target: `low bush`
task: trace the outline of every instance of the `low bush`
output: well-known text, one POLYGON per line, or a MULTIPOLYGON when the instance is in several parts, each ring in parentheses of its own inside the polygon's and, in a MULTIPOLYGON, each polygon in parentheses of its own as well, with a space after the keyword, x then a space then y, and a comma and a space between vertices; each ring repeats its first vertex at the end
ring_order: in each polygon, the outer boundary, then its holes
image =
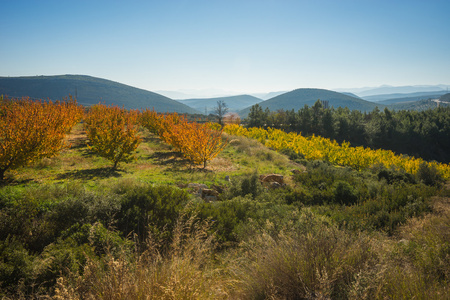
POLYGON ((429 165, 428 163, 424 162, 419 165, 419 168, 416 175, 419 181, 427 185, 433 186, 437 186, 441 185, 444 181, 442 176, 434 165, 429 165))
POLYGON ((148 237, 149 233, 157 236, 164 237, 172 232, 176 221, 179 215, 189 200, 189 196, 186 191, 170 186, 154 186, 150 184, 136 184, 115 190, 121 196, 120 211, 117 212, 117 227, 125 237, 130 234, 136 234, 141 242, 148 237))

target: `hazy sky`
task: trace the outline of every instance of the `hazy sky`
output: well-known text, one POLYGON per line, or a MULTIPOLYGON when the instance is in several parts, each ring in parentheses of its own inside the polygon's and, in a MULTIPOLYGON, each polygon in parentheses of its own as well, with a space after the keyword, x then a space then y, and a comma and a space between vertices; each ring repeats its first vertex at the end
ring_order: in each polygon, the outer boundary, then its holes
POLYGON ((331 89, 383 85, 450 84, 450 1, 423 0, 419 1, 380 0, 286 1, 282 0, 264 1, 229 0, 183 1, 162 0, 158 1, 42 0, 31 1, 11 0, 0 0, 0 76, 80 74, 105 78, 148 90, 215 89, 244 92, 266 92, 308 87, 326 88, 331 89))

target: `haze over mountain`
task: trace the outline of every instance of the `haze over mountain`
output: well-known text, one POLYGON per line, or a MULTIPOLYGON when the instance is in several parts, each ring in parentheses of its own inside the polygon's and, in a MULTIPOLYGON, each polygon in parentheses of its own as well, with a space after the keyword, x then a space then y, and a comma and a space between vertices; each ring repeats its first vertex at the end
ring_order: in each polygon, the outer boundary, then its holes
POLYGON ((260 93, 252 93, 251 95, 261 99, 263 100, 267 100, 277 96, 285 93, 289 91, 278 91, 278 92, 260 93))
MULTIPOLYGON (((279 109, 289 110, 293 109, 296 111, 305 105, 312 106, 317 100, 328 101, 329 103, 329 107, 347 107, 352 110, 369 111, 373 110, 375 107, 384 108, 384 105, 378 105, 374 103, 333 91, 322 89, 300 88, 283 94, 262 102, 258 104, 264 109, 268 107, 270 111, 275 111, 279 109)), ((249 107, 239 112, 240 116, 246 116, 250 111, 250 107, 249 107)))
POLYGON ((360 97, 365 100, 375 102, 379 102, 389 100, 391 100, 390 103, 395 103, 400 101, 394 99, 407 99, 409 98, 411 100, 403 100, 406 101, 415 101, 432 98, 438 98, 442 95, 447 93, 447 91, 445 90, 441 90, 437 91, 422 92, 406 93, 383 94, 377 95, 368 96, 360 97))
POLYGON ((233 96, 243 94, 242 92, 230 91, 223 90, 219 89, 183 89, 179 90, 170 91, 166 90, 159 90, 155 91, 155 92, 175 100, 195 99, 206 98, 213 98, 233 96))
POLYGON ((373 88, 365 88, 359 91, 353 91, 353 93, 357 94, 359 97, 364 98, 368 96, 376 95, 391 94, 405 94, 423 92, 428 92, 445 91, 449 87, 446 85, 424 85, 402 86, 396 86, 384 85, 379 87, 373 88))
POLYGON ((78 103, 89 106, 101 102, 108 105, 113 104, 124 107, 128 109, 134 109, 153 108, 158 112, 199 113, 193 108, 159 94, 112 81, 104 79, 83 75, 59 75, 57 76, 8 77, 0 77, 0 93, 12 97, 18 97, 27 96, 32 98, 56 100, 61 100, 69 95, 76 96, 78 103))
POLYGON ((387 105, 400 103, 411 102, 426 100, 435 99, 439 99, 443 94, 441 93, 437 93, 439 94, 427 94, 420 96, 414 96, 397 98, 393 98, 385 100, 374 102, 377 103, 383 104, 387 105))
POLYGON ((228 108, 230 112, 236 112, 250 106, 263 101, 262 99, 249 95, 235 95, 237 96, 222 97, 212 98, 190 99, 178 100, 179 102, 187 105, 203 113, 207 114, 212 113, 217 106, 217 101, 223 101, 228 108))

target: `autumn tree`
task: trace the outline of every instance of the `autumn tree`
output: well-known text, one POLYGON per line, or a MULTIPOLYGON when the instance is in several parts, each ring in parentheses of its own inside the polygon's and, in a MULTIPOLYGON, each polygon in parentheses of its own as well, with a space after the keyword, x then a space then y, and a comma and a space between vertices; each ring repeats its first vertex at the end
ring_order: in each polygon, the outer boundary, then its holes
POLYGON ((223 150, 227 143, 222 138, 222 130, 213 130, 209 124, 202 124, 195 122, 181 124, 173 127, 174 134, 180 137, 181 141, 181 151, 185 157, 194 163, 198 164, 202 164, 205 169, 208 161, 214 158, 223 150))
POLYGON ((28 98, 14 99, 10 99, 6 97, 0 97, 0 181, 4 181, 4 174, 8 170, 17 168, 45 157, 52 157, 59 153, 60 150, 67 145, 64 140, 65 136, 70 130, 81 118, 83 110, 71 97, 69 101, 54 102, 48 101, 32 100, 28 98))
POLYGON ((119 162, 129 162, 133 157, 133 152, 138 146, 141 140, 138 134, 138 125, 139 111, 128 111, 122 108, 115 106, 107 106, 102 104, 98 104, 90 108, 84 119, 90 148, 99 155, 113 162, 113 171, 117 168, 119 162))
POLYGON ((162 114, 158 114, 154 109, 150 110, 151 109, 146 109, 141 112, 139 120, 140 120, 140 124, 154 134, 159 135, 162 125, 163 118, 162 114))

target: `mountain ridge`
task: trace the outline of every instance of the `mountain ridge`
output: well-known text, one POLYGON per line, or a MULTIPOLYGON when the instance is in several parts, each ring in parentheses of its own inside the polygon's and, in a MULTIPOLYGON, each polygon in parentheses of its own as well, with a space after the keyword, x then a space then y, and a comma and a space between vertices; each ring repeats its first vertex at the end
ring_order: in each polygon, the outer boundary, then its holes
MULTIPOLYGON (((384 108, 386 105, 381 105, 358 98, 333 91, 324 89, 304 88, 300 88, 269 99, 258 104, 264 109, 269 108, 269 110, 274 111, 280 109, 289 110, 293 109, 298 110, 304 107, 305 105, 312 106, 317 100, 328 101, 330 107, 347 107, 352 110, 355 109, 363 111, 372 111, 375 107, 384 108)), ((238 112, 242 116, 246 116, 250 111, 251 107, 248 107, 238 112)))
POLYGON ((96 104, 100 102, 110 105, 112 104, 124 107, 128 109, 138 109, 153 108, 159 112, 200 113, 186 105, 164 96, 156 93, 110 80, 86 75, 79 75, 65 74, 67 75, 6 77, 0 77, 0 94, 6 95, 12 97, 21 97, 25 96, 33 98, 56 100, 61 100, 71 95, 76 97, 79 104, 88 106, 96 104))

